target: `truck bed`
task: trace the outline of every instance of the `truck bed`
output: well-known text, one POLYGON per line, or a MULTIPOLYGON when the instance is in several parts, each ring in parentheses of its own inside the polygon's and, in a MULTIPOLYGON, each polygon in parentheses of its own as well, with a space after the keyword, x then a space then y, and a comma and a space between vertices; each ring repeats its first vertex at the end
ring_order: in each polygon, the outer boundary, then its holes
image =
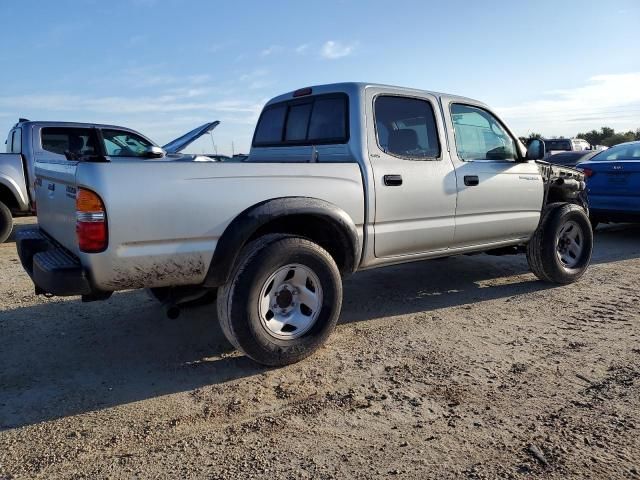
POLYGON ((233 219, 245 209, 262 201, 280 197, 318 197, 337 205, 352 218, 361 237, 364 220, 364 194, 360 169, 357 163, 321 164, 158 162, 121 161, 100 163, 84 162, 40 162, 36 164, 38 213, 39 228, 80 261, 84 268, 91 273, 90 281, 97 290, 110 291, 137 288, 199 284, 204 280, 219 238, 233 219), (80 251, 75 233, 76 211, 75 201, 77 188, 88 188, 98 194, 106 207, 109 242, 105 252, 88 254, 80 251))

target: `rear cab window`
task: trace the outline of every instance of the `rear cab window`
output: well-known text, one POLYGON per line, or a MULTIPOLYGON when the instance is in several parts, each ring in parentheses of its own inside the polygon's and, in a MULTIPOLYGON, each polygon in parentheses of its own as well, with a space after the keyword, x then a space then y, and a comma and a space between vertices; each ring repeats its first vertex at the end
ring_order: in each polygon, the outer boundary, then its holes
POLYGON ((71 127, 43 127, 40 134, 41 140, 41 146, 43 150, 56 154, 64 156, 68 153, 75 155, 97 155, 97 145, 95 132, 91 128, 71 127))
POLYGON ((572 151, 572 144, 571 140, 567 139, 544 139, 545 147, 547 151, 572 151))
POLYGON ((325 94, 290 100, 267 106, 263 111, 258 122, 252 143, 252 147, 297 146, 347 143, 349 138, 348 117, 348 98, 346 94, 325 94))

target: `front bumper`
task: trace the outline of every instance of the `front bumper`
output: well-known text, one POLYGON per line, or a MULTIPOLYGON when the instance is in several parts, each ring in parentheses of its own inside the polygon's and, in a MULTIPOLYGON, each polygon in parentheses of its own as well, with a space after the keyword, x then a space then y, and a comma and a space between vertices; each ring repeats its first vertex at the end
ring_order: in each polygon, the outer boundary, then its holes
POLYGON ((23 267, 34 283, 37 294, 48 294, 58 296, 90 295, 95 293, 92 288, 86 273, 79 260, 44 234, 38 227, 34 227, 16 232, 16 242, 18 253, 23 267))

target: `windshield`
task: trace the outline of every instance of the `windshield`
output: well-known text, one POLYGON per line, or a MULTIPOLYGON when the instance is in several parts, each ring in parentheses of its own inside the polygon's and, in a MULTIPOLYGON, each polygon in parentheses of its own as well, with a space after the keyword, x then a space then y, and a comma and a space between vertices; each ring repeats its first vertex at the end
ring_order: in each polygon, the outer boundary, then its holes
POLYGON ((571 151, 572 149, 571 141, 567 139, 552 139, 546 140, 544 140, 546 151, 571 151))
POLYGON ((636 143, 621 144, 610 148, 599 153, 590 159, 592 161, 603 161, 626 160, 640 160, 640 142, 634 142, 636 143))
POLYGON ((130 132, 118 130, 110 130, 106 129, 102 131, 106 155, 117 157, 145 157, 149 147, 153 146, 153 144, 140 136, 130 132))

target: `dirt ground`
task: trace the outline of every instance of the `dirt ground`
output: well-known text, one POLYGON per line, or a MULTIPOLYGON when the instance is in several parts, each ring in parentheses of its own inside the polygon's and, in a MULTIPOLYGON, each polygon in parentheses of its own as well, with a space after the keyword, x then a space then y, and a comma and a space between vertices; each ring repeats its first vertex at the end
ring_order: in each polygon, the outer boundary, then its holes
POLYGON ((640 479, 640 226, 604 226, 597 231, 593 265, 581 282, 562 288, 539 283, 529 271, 524 257, 471 256, 393 267, 362 273, 346 280, 342 320, 326 347, 302 363, 278 370, 260 367, 230 349, 218 327, 214 307, 186 310, 178 320, 165 319, 160 307, 139 290, 115 295, 109 301, 83 304, 77 299, 49 299, 34 296, 30 281, 19 265, 13 241, 0 246, 0 479, 29 478, 315 478, 621 478, 640 479))

